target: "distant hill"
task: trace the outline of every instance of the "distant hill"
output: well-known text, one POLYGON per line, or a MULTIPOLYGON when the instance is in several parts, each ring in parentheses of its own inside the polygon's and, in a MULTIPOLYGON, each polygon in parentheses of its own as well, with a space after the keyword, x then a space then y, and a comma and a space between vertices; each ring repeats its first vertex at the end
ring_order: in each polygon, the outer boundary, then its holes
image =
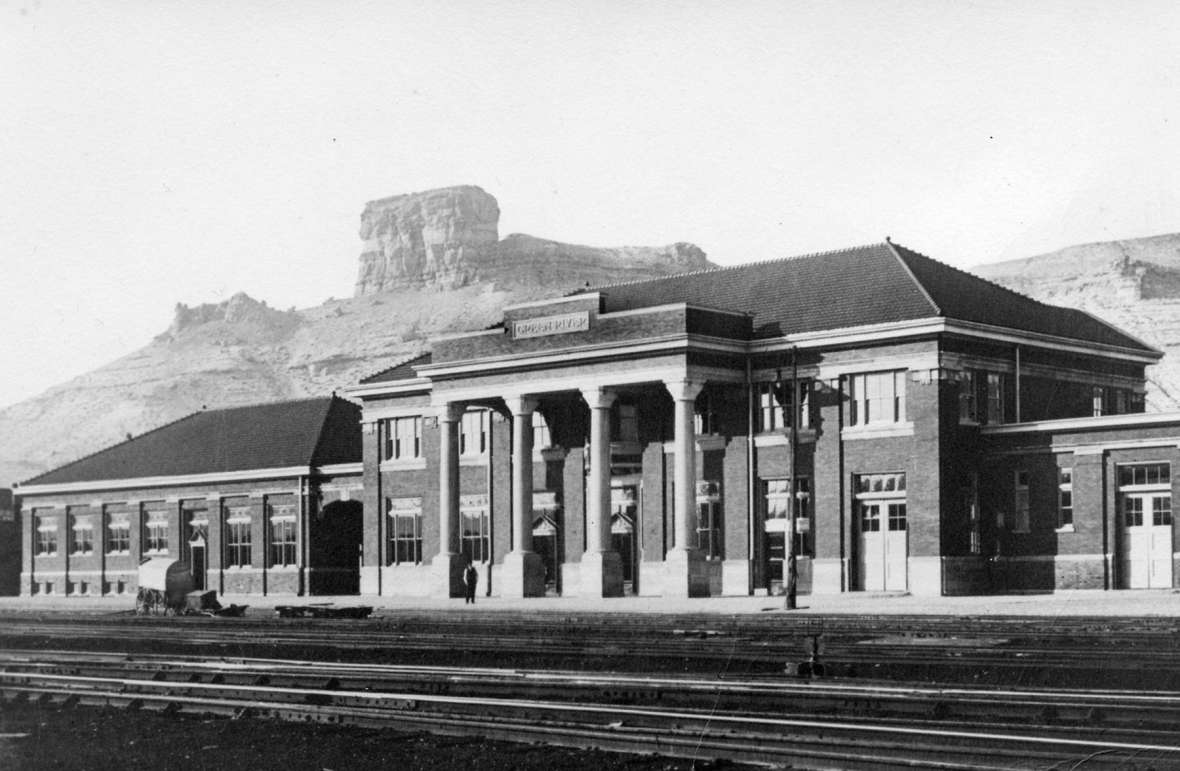
POLYGON ((1054 252, 1021 259, 977 266, 971 270, 979 275, 1046 302, 1085 310, 1116 325, 1165 352, 1166 356, 1160 364, 1149 368, 1148 410, 1167 411, 1180 409, 1180 233, 1149 237, 1071 246, 1054 252))
POLYGON ((0 412, 0 486, 25 479, 202 408, 229 406, 331 393, 424 348, 426 338, 444 333, 480 329, 499 321, 506 304, 553 296, 591 283, 644 278, 711 267, 702 250, 685 242, 664 247, 594 248, 516 234, 498 239, 499 208, 494 197, 476 187, 457 187, 398 196, 369 203, 362 214, 362 250, 355 297, 331 300, 309 309, 281 311, 241 293, 215 305, 177 306, 173 323, 146 347, 0 412))

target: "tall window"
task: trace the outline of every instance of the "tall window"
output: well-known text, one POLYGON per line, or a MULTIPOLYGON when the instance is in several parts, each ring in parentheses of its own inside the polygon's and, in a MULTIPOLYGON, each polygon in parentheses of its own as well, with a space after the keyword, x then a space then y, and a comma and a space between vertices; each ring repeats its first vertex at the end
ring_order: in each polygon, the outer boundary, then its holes
POLYGON ((978 484, 978 477, 977 473, 972 473, 961 491, 963 509, 967 516, 969 535, 969 553, 975 555, 982 554, 982 523, 979 505, 978 484))
POLYGON ((130 517, 128 512, 114 512, 109 514, 106 553, 110 555, 126 554, 130 553, 130 517))
POLYGON ((623 442, 635 442, 639 440, 639 432, 638 409, 636 405, 630 404, 618 404, 613 413, 616 423, 613 436, 616 441, 623 442))
POLYGON ((1106 412, 1106 389, 1099 386, 1094 386, 1092 393, 1092 415, 1096 417, 1103 416, 1106 412))
POLYGON ((801 379, 794 384, 790 381, 782 382, 768 382, 758 384, 758 418, 757 431, 764 432, 790 427, 794 418, 796 396, 800 401, 799 406, 800 430, 810 427, 810 394, 812 390, 812 381, 808 379, 801 379))
POLYGON ((297 562, 297 535, 295 506, 293 503, 273 504, 268 503, 268 517, 270 548, 270 564, 275 567, 286 566, 295 566, 297 562))
POLYGON ((470 496, 462 496, 460 500, 460 529, 461 553, 471 562, 487 562, 490 558, 490 540, 488 508, 488 499, 486 495, 474 495, 470 496))
POLYGON ((960 420, 966 422, 980 422, 980 415, 978 405, 978 396, 980 389, 979 381, 981 373, 975 370, 968 370, 963 372, 959 381, 960 389, 959 397, 960 407, 960 420))
MULTIPOLYGON (((811 523, 811 492, 810 479, 806 477, 796 477, 794 484, 795 541, 794 545, 796 555, 806 556, 812 554, 811 523)), ((771 479, 765 481, 765 508, 767 521, 779 520, 766 528, 767 532, 789 532, 789 522, 791 507, 790 482, 786 479, 771 479)))
POLYGON ((486 456, 488 448, 488 436, 489 414, 486 410, 475 410, 466 412, 462 416, 460 426, 460 455, 467 457, 479 457, 486 456))
POLYGON ((706 559, 714 560, 723 558, 722 523, 721 506, 718 482, 702 481, 697 483, 697 547, 706 559))
POLYGON ((146 519, 144 527, 145 535, 144 542, 145 546, 144 553, 150 555, 160 555, 167 554, 169 550, 168 523, 168 511, 164 509, 155 509, 146 511, 146 519))
POLYGON ((1003 423, 1005 410, 1004 397, 1004 387, 1005 377, 1003 373, 989 372, 986 376, 986 395, 987 399, 986 412, 986 420, 989 425, 995 425, 1003 423))
POLYGON ((534 410, 532 414, 533 440, 533 448, 536 450, 547 448, 552 446, 552 441, 548 425, 543 415, 538 411, 534 410))
POLYGON ((69 534, 71 542, 70 555, 88 555, 93 553, 94 527, 92 518, 87 515, 70 515, 71 525, 69 534))
POLYGON ((694 408, 694 429, 696 436, 718 434, 717 416, 714 407, 713 394, 706 388, 697 397, 694 408))
POLYGON ((1014 473, 1014 514, 1013 533, 1029 533, 1030 527, 1029 472, 1017 469, 1014 473))
POLYGON ((409 460, 421 458, 421 424, 422 420, 420 416, 411 416, 391 419, 384 421, 385 427, 385 460, 409 460))
POLYGON ((386 504, 388 541, 387 564, 419 564, 422 560, 422 500, 419 496, 412 498, 386 498, 386 504))
POLYGON ((1072 468, 1061 468, 1058 475, 1058 529, 1073 529, 1074 520, 1072 486, 1072 468))
POLYGON ((247 567, 251 566, 252 556, 251 514, 250 507, 236 507, 228 510, 228 515, 225 521, 225 563, 227 567, 247 567))
POLYGON ((36 541, 35 552, 36 556, 55 556, 57 552, 57 542, 58 520, 56 516, 42 516, 34 516, 36 523, 36 541))
POLYGON ((895 371, 853 375, 848 377, 848 393, 850 405, 849 426, 869 426, 905 422, 905 370, 895 371))

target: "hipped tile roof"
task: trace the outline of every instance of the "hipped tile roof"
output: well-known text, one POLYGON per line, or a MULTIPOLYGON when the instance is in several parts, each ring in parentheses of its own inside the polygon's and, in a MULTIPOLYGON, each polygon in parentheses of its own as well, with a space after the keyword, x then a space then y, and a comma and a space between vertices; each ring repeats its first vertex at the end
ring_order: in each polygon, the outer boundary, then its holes
POLYGON ((755 339, 940 317, 1152 352, 1150 346, 1081 311, 1047 305, 888 241, 884 243, 588 289, 602 293, 605 313, 682 302, 751 313, 755 339))
POLYGON ((362 453, 359 406, 338 397, 331 396, 198 412, 28 480, 24 484, 54 484, 200 474, 360 462, 362 453))

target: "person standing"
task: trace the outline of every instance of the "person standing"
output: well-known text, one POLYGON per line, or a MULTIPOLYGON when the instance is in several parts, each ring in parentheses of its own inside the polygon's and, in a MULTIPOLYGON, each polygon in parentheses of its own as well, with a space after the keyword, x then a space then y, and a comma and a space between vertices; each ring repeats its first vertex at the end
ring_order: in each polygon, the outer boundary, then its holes
POLYGON ((473 563, 469 561, 463 575, 463 581, 465 585, 465 604, 469 603, 474 604, 476 587, 478 582, 478 573, 473 563))

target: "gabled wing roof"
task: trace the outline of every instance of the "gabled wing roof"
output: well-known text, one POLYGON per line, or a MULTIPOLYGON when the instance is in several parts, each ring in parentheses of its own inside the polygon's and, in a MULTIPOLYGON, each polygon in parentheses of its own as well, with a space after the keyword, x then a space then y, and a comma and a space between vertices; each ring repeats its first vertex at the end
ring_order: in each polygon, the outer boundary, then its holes
POLYGON ((195 413, 26 481, 24 484, 56 484, 163 476, 173 476, 353 462, 361 462, 360 407, 334 396, 204 411, 195 413))
POLYGON ((1047 305, 888 241, 882 243, 808 255, 586 289, 602 293, 606 312, 683 302, 752 313, 755 339, 940 317, 1047 334, 1088 342, 1119 346, 1155 353, 1148 345, 1083 312, 1047 305))

